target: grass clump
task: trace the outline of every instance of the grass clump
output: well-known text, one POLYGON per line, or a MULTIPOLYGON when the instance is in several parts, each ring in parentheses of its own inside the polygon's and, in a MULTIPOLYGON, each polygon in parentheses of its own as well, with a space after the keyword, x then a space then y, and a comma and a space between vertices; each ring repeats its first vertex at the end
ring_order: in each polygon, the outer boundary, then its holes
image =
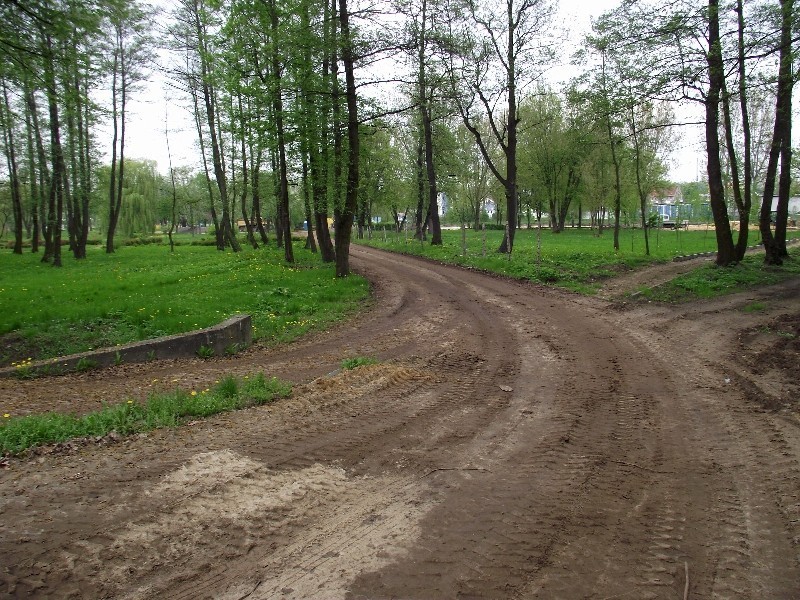
POLYGON ((4 413, 0 427, 0 455, 14 455, 36 446, 64 442, 71 439, 101 437, 114 432, 120 435, 128 435, 163 427, 175 427, 190 419, 205 417, 219 413, 267 403, 275 399, 288 397, 291 393, 291 385, 275 378, 267 378, 262 374, 240 380, 228 375, 212 388, 201 390, 177 390, 172 392, 152 394, 143 404, 129 400, 121 404, 106 406, 102 410, 79 416, 57 413, 50 413, 16 417, 4 413))
POLYGON ((341 368, 344 370, 350 370, 363 366, 365 366, 379 363, 377 359, 369 357, 355 357, 351 358, 345 359, 341 362, 341 368))

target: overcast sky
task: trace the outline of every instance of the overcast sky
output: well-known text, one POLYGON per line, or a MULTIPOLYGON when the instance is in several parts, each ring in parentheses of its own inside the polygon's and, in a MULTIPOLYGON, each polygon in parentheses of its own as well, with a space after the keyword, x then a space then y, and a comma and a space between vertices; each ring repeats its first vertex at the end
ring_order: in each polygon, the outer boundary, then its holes
MULTIPOLYGON (((167 173, 169 168, 165 131, 165 117, 168 121, 170 147, 173 167, 186 165, 199 168, 199 153, 196 147, 196 136, 191 115, 185 106, 186 101, 164 86, 159 74, 154 73, 153 78, 144 91, 138 93, 131 99, 126 144, 126 156, 130 158, 145 158, 157 161, 159 172, 167 173)), ((557 20, 560 25, 570 32, 564 47, 573 47, 590 27, 591 19, 618 5, 619 0, 561 0, 557 20)), ((693 181, 704 168, 702 153, 704 148, 699 129, 694 127, 681 132, 670 159, 670 179, 677 181, 693 181)), ((570 51, 565 51, 562 65, 553 69, 549 76, 551 80, 567 80, 578 72, 569 63, 570 51)), ((169 0, 159 0, 156 4, 169 7, 169 0)))

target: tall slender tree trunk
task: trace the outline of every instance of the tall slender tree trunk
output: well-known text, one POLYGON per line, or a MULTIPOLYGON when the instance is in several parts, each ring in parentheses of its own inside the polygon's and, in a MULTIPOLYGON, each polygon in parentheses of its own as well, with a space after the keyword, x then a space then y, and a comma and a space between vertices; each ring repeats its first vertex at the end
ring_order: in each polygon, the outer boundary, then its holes
POLYGON ((190 91, 192 97, 196 129, 197 129, 202 161, 209 201, 209 211, 211 215, 215 233, 215 241, 217 250, 221 251, 225 251, 225 241, 224 234, 219 221, 215 206, 215 201, 210 171, 209 170, 206 146, 198 100, 199 90, 193 87, 190 91))
POLYGON ((124 186, 124 154, 126 127, 127 90, 127 78, 124 42, 124 36, 121 25, 117 25, 116 43, 113 70, 112 97, 113 141, 109 206, 109 221, 106 242, 106 253, 114 253, 114 238, 121 210, 122 199, 124 186), (117 143, 119 137, 119 152, 117 160, 117 143), (117 94, 119 94, 119 105, 117 105, 117 94))
POLYGON ((707 154, 707 168, 710 204, 715 226, 717 245, 717 256, 716 263, 721 266, 727 266, 736 262, 736 253, 732 238, 724 192, 720 154, 719 134, 719 114, 720 96, 724 83, 724 70, 719 29, 719 0, 708 0, 709 28, 709 52, 707 57, 709 77, 709 86, 705 102, 706 115, 705 124, 705 131, 707 154))
POLYGON ((513 249, 519 200, 517 178, 518 174, 517 155, 518 133, 519 116, 517 106, 516 87, 516 28, 519 24, 515 19, 512 2, 508 0, 507 7, 508 35, 506 65, 508 89, 508 112, 507 117, 508 123, 506 155, 506 171, 505 186, 507 221, 507 233, 498 251, 502 253, 511 253, 513 249))
POLYGON ((350 275, 349 258, 349 248, 355 211, 358 198, 359 172, 359 147, 357 97, 354 72, 354 59, 347 4, 347 0, 339 0, 339 21, 341 26, 342 50, 342 60, 345 71, 347 112, 348 154, 347 180, 345 202, 336 220, 336 277, 344 277, 350 275))
POLYGON ((266 246, 269 242, 268 237, 265 229, 261 213, 260 196, 260 166, 262 155, 262 149, 259 145, 255 153, 251 148, 251 166, 252 190, 252 208, 251 213, 255 226, 258 231, 262 243, 266 246))
MULTIPOLYGON (((311 146, 310 162, 317 240, 323 262, 329 263, 335 261, 335 252, 331 236, 328 220, 329 214, 329 184, 331 154, 329 148, 330 135, 329 124, 332 104, 324 95, 320 101, 318 121, 320 125, 318 137, 311 146)), ((336 24, 331 14, 335 9, 335 0, 325 1, 323 3, 323 48, 331 48, 336 24)), ((330 67, 331 55, 325 50, 322 61, 322 78, 325 89, 332 89, 331 65, 330 67)))
MULTIPOLYGON (((340 35, 343 39, 345 34, 343 30, 339 33, 336 26, 337 20, 341 29, 341 18, 337 4, 337 0, 331 0, 331 19, 332 23, 331 32, 331 73, 332 115, 331 119, 332 123, 333 153, 330 160, 331 180, 331 195, 336 235, 339 231, 338 223, 343 205, 347 201, 342 196, 342 173, 344 164, 342 131, 343 127, 342 114, 342 97, 339 79, 339 49, 345 42, 339 40, 340 35)), ((338 237, 336 242, 338 246, 338 237)))
POLYGON ((77 76, 77 67, 76 72, 66 78, 65 84, 66 94, 65 110, 67 125, 67 143, 70 164, 69 173, 69 181, 65 181, 65 189, 71 188, 71 192, 68 196, 68 229, 70 241, 70 248, 75 259, 82 258, 79 237, 82 226, 82 213, 80 201, 80 190, 79 178, 80 170, 78 165, 79 153, 82 158, 82 152, 79 148, 80 143, 78 129, 76 122, 80 113, 79 97, 80 91, 80 85, 76 82, 77 76))
POLYGON ((281 206, 281 221, 279 225, 282 229, 284 238, 284 257, 287 262, 294 262, 291 234, 291 220, 289 208, 288 173, 286 151, 286 139, 284 125, 284 114, 281 83, 282 67, 279 50, 279 32, 278 28, 279 22, 277 8, 275 0, 270 0, 270 8, 271 28, 273 37, 272 44, 272 74, 274 89, 272 98, 277 140, 277 149, 279 188, 279 202, 281 206))
POLYGON ((229 209, 230 205, 227 186, 227 182, 217 129, 217 123, 215 91, 210 82, 211 78, 211 69, 208 63, 209 52, 206 43, 206 33, 205 28, 200 19, 200 8, 195 0, 194 9, 194 23, 198 44, 201 82, 200 86, 206 111, 206 116, 209 133, 212 156, 212 163, 222 208, 222 214, 217 225, 217 229, 220 233, 225 244, 229 245, 234 252, 238 252, 240 247, 231 227, 229 209))
POLYGON ((774 127, 767 168, 759 222, 759 226, 765 249, 765 264, 782 265, 785 250, 785 224, 779 229, 780 220, 788 218, 788 196, 790 179, 789 170, 791 162, 791 103, 792 75, 791 24, 793 5, 793 0, 781 0, 781 45, 779 55, 779 68, 774 127), (776 229, 774 235, 771 226, 772 209, 779 158, 781 169, 778 191, 778 204, 776 212, 776 229), (779 237, 783 235, 783 244, 779 237))
MULTIPOLYGON (((741 261, 744 257, 747 248, 749 236, 750 214, 752 206, 752 182, 753 178, 751 130, 748 104, 746 70, 745 39, 744 32, 745 26, 743 4, 743 0, 737 0, 736 8, 738 37, 737 41, 738 55, 737 59, 739 75, 739 100, 742 123, 743 145, 743 169, 744 183, 743 196, 737 201, 740 217, 740 225, 736 248, 736 260, 741 261)), ((729 147, 733 148, 733 141, 728 140, 729 147)), ((726 130, 728 119, 726 114, 726 130)), ((739 184, 734 184, 736 190, 739 184)))
POLYGON ((420 139, 417 145, 416 171, 417 203, 415 214, 415 233, 414 238, 421 241, 425 240, 426 220, 424 219, 425 213, 425 176, 424 153, 424 143, 420 139))
POLYGON ((247 135, 248 130, 247 117, 243 110, 243 105, 241 93, 238 93, 238 105, 240 117, 241 139, 242 180, 241 211, 246 229, 248 241, 254 249, 258 249, 258 244, 255 238, 253 224, 247 213, 247 201, 249 177, 248 172, 247 135))
POLYGON ((39 190, 37 210, 40 228, 45 244, 42 262, 49 262, 52 253, 51 234, 48 209, 48 188, 50 187, 51 177, 49 170, 39 121, 39 117, 35 94, 31 85, 26 81, 25 95, 27 110, 32 126, 38 162, 38 186, 39 190))
POLYGON ((50 136, 52 171, 51 187, 48 211, 48 226, 51 231, 52 259, 53 266, 62 267, 61 250, 61 225, 63 218, 63 199, 64 195, 63 178, 65 167, 61 142, 60 123, 57 100, 58 96, 57 92, 52 40, 48 33, 45 37, 46 54, 45 65, 45 84, 47 93, 50 127, 50 136))
POLYGON ((11 189, 12 208, 14 217, 14 233, 15 241, 13 249, 14 254, 22 254, 23 236, 23 221, 21 195, 13 129, 13 122, 9 100, 6 81, 2 79, 4 107, 2 115, 6 118, 2 119, 4 140, 7 151, 6 155, 11 189))
POLYGON ((437 179, 433 156, 432 111, 430 105, 426 66, 428 13, 427 8, 427 0, 422 0, 422 8, 420 33, 418 53, 418 90, 420 106, 420 114, 422 122, 425 163, 425 171, 427 180, 428 200, 430 215, 431 245, 442 245, 441 229, 439 215, 437 179))
MULTIPOLYGON (((41 166, 37 164, 37 157, 34 150, 34 130, 30 110, 26 101, 25 114, 27 137, 28 167, 29 173, 30 195, 30 205, 32 226, 31 247, 31 253, 37 253, 39 248, 39 208, 41 188, 40 186, 41 172, 41 166)), ((25 94, 27 98, 27 86, 26 84, 25 94)))

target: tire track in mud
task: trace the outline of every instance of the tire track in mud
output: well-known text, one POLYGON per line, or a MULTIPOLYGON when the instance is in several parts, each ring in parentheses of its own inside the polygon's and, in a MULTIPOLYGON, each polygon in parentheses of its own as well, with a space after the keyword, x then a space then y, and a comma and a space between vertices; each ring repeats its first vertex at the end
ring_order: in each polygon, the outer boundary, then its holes
MULTIPOLYGON (((515 421, 506 417, 502 443, 492 440, 481 440, 472 451, 482 458, 488 474, 480 473, 457 480, 450 476, 446 484, 460 489, 450 495, 479 500, 470 502, 454 498, 452 503, 445 501, 426 519, 430 531, 421 543, 426 552, 423 559, 415 552, 413 576, 404 564, 397 565, 397 573, 386 570, 357 582, 353 593, 354 597, 420 597, 455 589, 457 594, 479 597, 497 597, 522 586, 531 575, 547 564, 562 532, 575 523, 587 528, 588 520, 569 508, 584 490, 593 488, 592 481, 605 463, 602 448, 611 442, 618 445, 625 440, 614 433, 617 424, 610 418, 597 419, 597 414, 619 387, 620 369, 614 358, 604 358, 610 344, 600 339, 592 356, 583 356, 562 339, 540 334, 536 350, 546 349, 551 355, 546 362, 556 367, 536 373, 537 390, 523 377, 518 377, 514 388, 519 399, 513 409, 525 417, 515 421), (558 379, 558 371, 568 364, 574 381, 591 383, 591 393, 558 379), (459 547, 453 538, 473 542, 471 548, 462 547, 454 558, 443 557, 443 548, 459 547), (480 492, 482 487, 492 490, 491 498, 480 492), (548 424, 542 429, 537 417, 548 424)), ((560 331, 565 340, 574 339, 570 331, 560 331)), ((518 315, 512 313, 506 317, 513 321, 518 315)), ((506 309, 514 304, 505 302, 506 309)))
POLYGON ((798 597, 798 437, 793 424, 744 409, 740 398, 716 383, 717 372, 707 365, 691 375, 697 355, 669 340, 670 327, 655 335, 593 300, 357 247, 352 264, 375 278, 379 301, 355 328, 343 327, 250 360, 300 366, 303 373, 331 373, 344 355, 376 355, 382 363, 328 375, 297 386, 292 399, 101 448, 90 448, 40 464, 20 463, 0 475, 0 552, 9 559, 0 594, 68 598, 69 593, 122 598, 416 598, 447 597, 567 598, 624 595, 640 598, 681 598, 689 566, 691 597, 798 597))

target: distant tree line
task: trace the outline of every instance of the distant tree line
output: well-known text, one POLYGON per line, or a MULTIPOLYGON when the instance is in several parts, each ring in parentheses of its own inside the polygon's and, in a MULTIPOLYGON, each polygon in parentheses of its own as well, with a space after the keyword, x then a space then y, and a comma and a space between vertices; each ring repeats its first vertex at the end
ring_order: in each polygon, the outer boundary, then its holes
POLYGON ((480 226, 488 202, 507 231, 499 250, 512 252, 516 228, 545 220, 555 233, 584 220, 600 234, 613 226, 613 246, 619 249, 619 229, 625 222, 642 227, 648 252, 649 197, 666 186, 667 160, 674 147, 680 107, 691 101, 703 107, 707 162, 708 202, 716 229, 719 265, 738 263, 747 247, 750 217, 756 213, 770 263, 778 264, 786 254, 787 205, 791 186, 791 99, 795 79, 796 12, 792 0, 719 3, 626 1, 594 22, 576 59, 584 73, 556 92, 544 77, 556 59, 560 40, 552 26, 557 3, 550 0, 510 0, 502 5, 476 0, 418 0, 369 4, 345 0, 178 0, 163 14, 135 0, 1 0, 0 141, 5 161, 0 179, 0 209, 14 236, 13 251, 21 254, 25 237, 46 262, 61 265, 62 234, 75 258, 85 258, 90 227, 104 232, 106 252, 114 252, 114 237, 147 230, 158 221, 169 228, 207 218, 220 250, 276 243, 293 262, 291 235, 299 220, 307 229, 307 245, 342 276, 348 275, 350 235, 364 235, 378 219, 441 244, 440 216, 480 226), (199 159, 197 165, 172 166, 164 177, 150 161, 132 160, 125 154, 131 103, 156 68, 193 116, 199 159), (778 196, 776 224, 771 224, 772 195, 778 196), (732 209, 739 223, 737 232, 728 221, 732 209))

